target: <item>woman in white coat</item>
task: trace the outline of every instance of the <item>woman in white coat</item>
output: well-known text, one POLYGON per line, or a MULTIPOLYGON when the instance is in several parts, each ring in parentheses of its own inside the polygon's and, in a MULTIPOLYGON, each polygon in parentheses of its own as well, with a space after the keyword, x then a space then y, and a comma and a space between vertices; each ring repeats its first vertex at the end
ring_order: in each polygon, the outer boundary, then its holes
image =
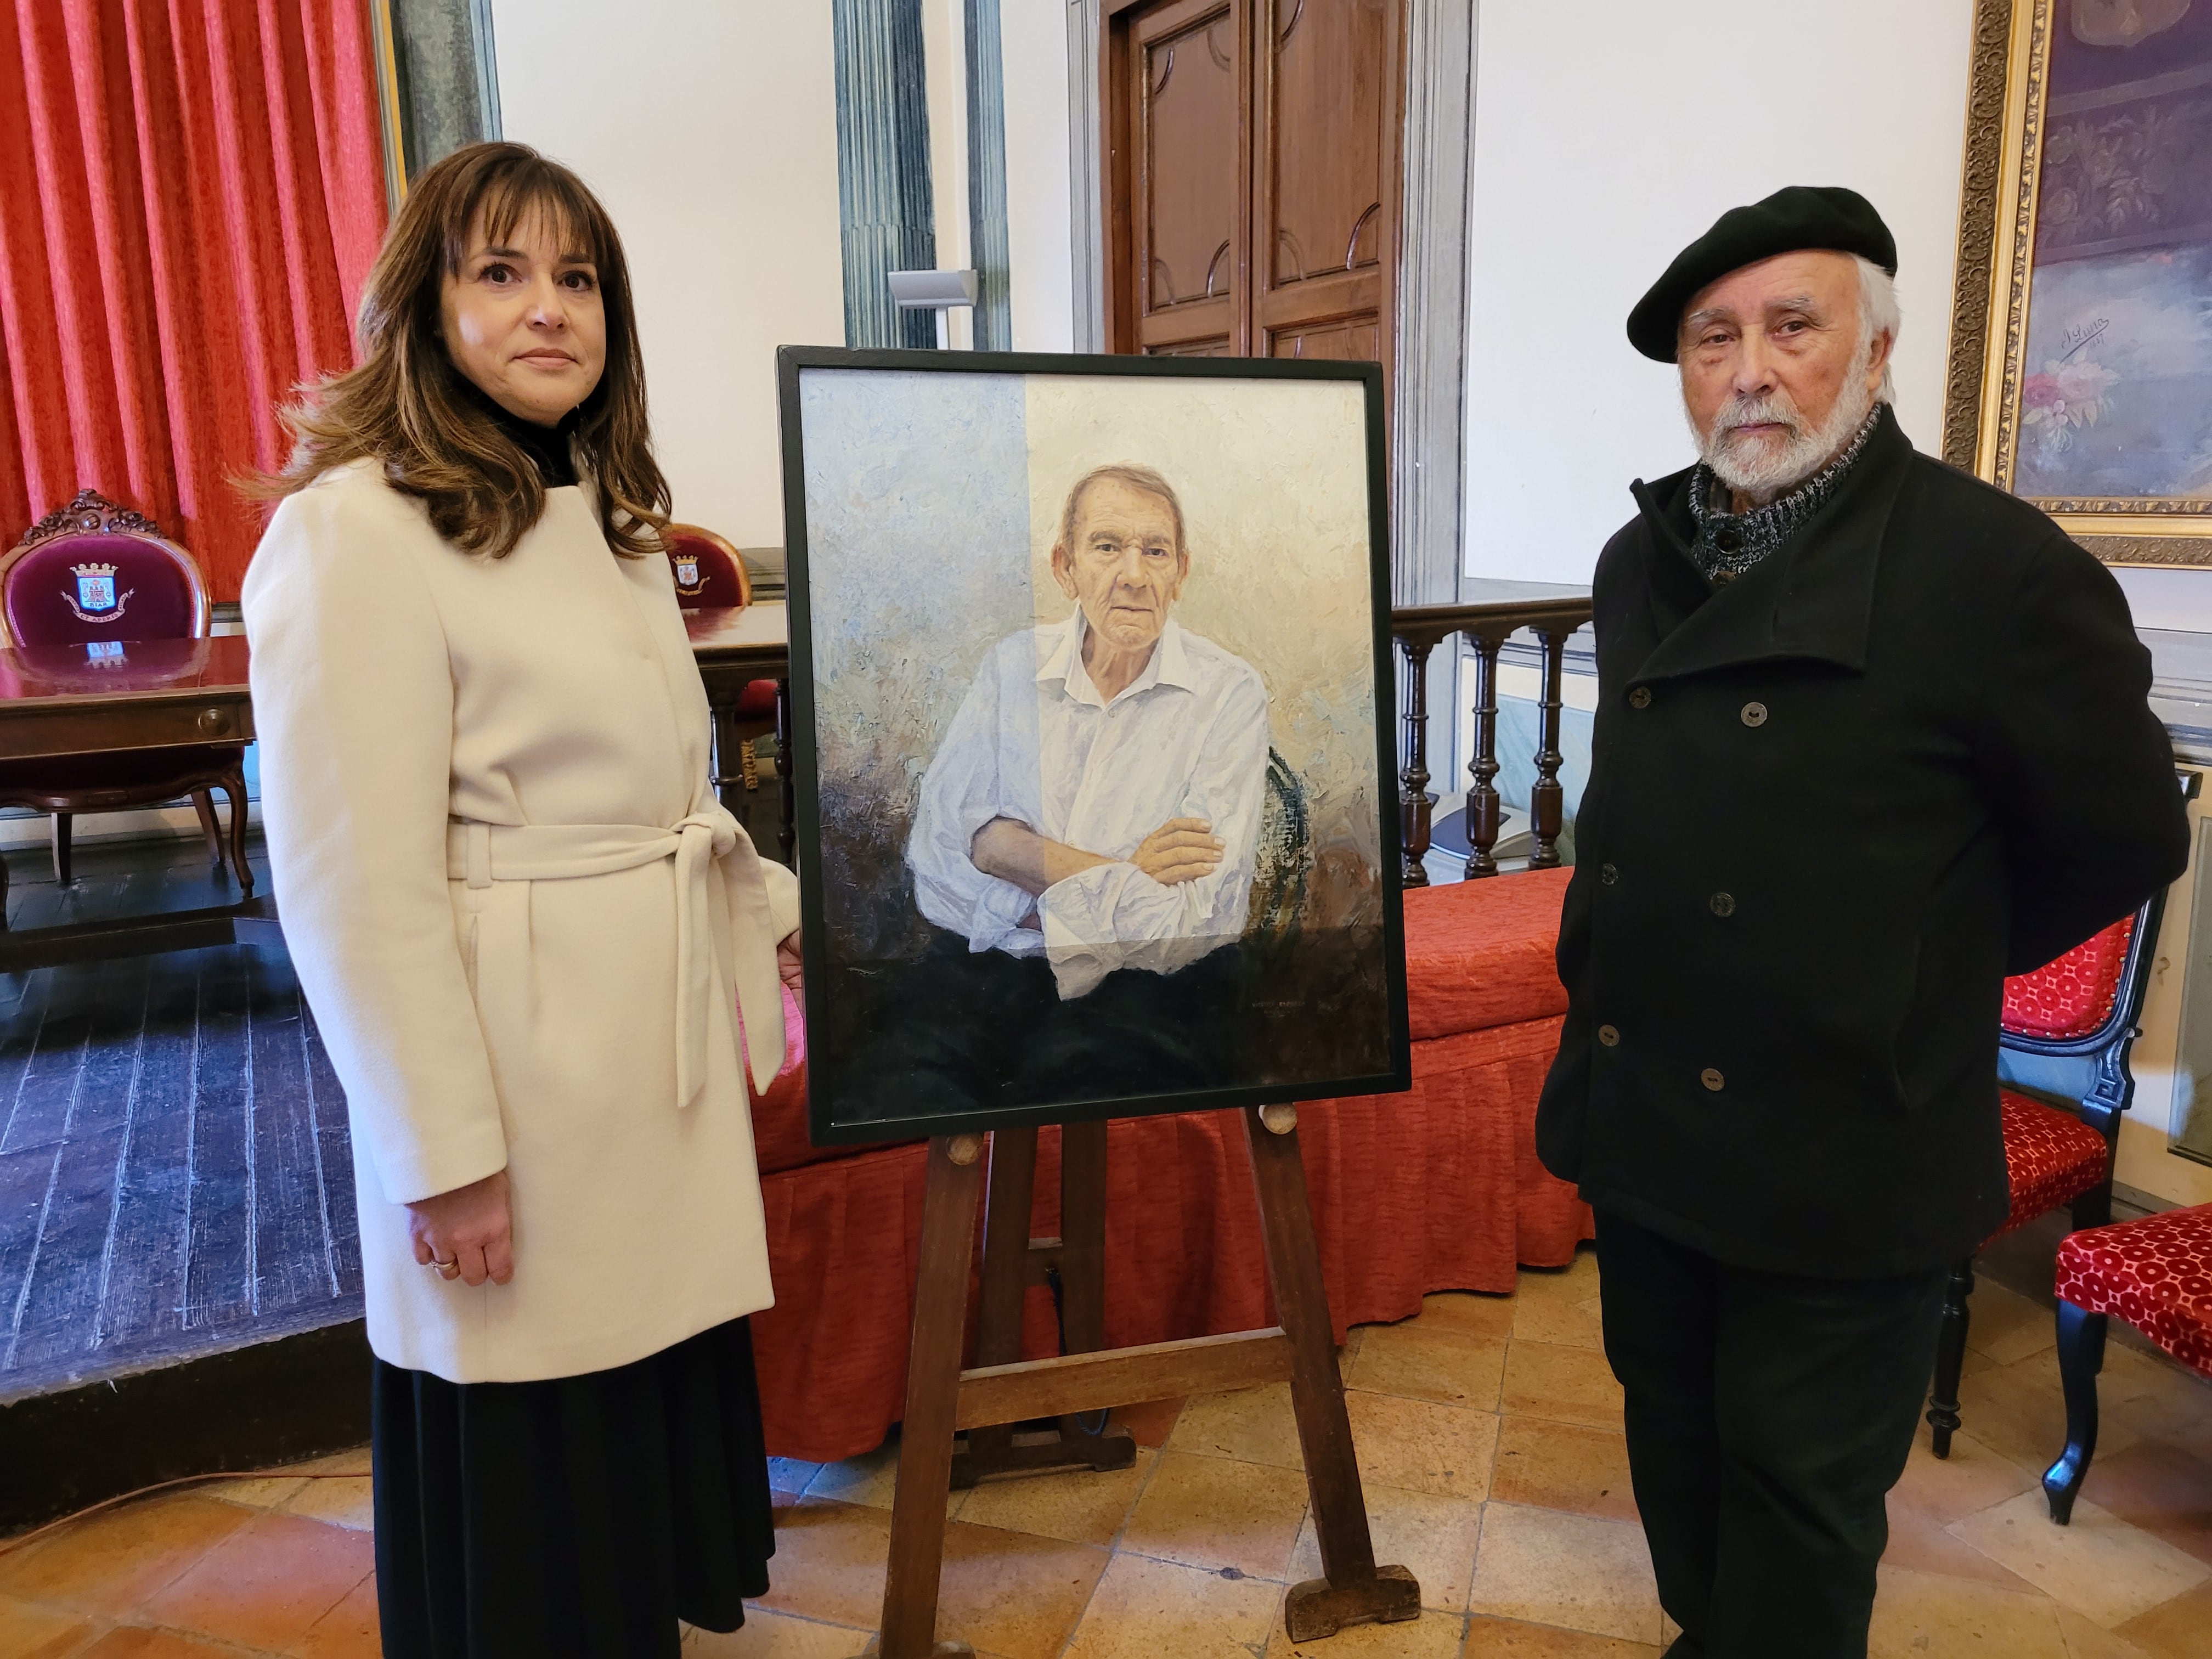
POLYGON ((393 1659, 675 1656, 680 1620, 727 1631, 767 1584, 770 1509, 746 1316, 771 1304, 746 1079, 764 1088, 783 1054, 779 957, 794 972, 795 887, 713 799, 707 757, 709 716, 658 538, 669 493, 652 456, 627 271, 612 222, 579 179, 520 144, 463 149, 417 178, 363 294, 362 362, 289 415, 300 443, 244 588, 270 854, 288 943, 350 1110, 374 1377, 376 1553, 384 1651, 393 1659))

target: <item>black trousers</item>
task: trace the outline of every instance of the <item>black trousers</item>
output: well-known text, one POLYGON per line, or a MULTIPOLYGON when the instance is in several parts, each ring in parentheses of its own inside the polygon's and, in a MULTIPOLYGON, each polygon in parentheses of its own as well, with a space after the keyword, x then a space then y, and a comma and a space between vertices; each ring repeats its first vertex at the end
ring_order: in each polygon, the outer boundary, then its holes
POLYGON ((1866 1280, 1820 1279, 1733 1267, 1602 1211, 1596 1222, 1606 1355, 1626 1394, 1626 1434, 1634 1487, 1664 1609, 1684 1631, 1672 1659, 1863 1659, 1887 1528, 1885 1495, 1904 1471, 1931 1373, 1945 1272, 1866 1280))
POLYGON ((866 1025, 842 1065, 827 1054, 811 1065, 837 1066, 828 1083, 838 1116, 851 1121, 1018 1109, 1216 1086, 1234 1076, 1239 1045, 1243 947, 1228 944, 1169 975, 1128 968, 1113 972, 1085 995, 1063 1002, 1045 959, 970 950, 964 939, 943 933, 913 962, 873 971, 852 1000, 866 1010, 866 1025))

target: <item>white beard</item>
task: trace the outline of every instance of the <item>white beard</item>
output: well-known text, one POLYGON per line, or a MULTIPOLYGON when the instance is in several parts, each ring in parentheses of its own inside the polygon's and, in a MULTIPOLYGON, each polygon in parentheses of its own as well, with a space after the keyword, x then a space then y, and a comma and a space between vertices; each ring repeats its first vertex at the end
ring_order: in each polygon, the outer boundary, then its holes
POLYGON ((1703 460, 1722 483, 1762 505, 1812 477, 1843 450, 1865 422, 1877 398, 1865 380, 1871 352, 1863 349, 1826 419, 1816 428, 1808 425, 1790 398, 1778 390, 1765 396, 1732 398, 1717 411, 1709 431, 1694 432, 1703 460), (1738 437, 1731 429, 1742 424, 1775 422, 1787 427, 1790 435, 1778 448, 1765 441, 1738 437))

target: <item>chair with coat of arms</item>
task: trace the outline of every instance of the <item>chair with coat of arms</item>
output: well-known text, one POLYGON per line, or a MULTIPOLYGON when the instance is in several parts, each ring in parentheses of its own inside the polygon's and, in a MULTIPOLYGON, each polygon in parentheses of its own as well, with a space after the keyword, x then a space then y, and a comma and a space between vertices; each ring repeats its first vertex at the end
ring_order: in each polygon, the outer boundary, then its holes
MULTIPOLYGON (((744 607, 751 602, 750 582, 738 550, 724 537, 698 526, 672 522, 662 532, 663 546, 670 561, 679 607, 688 610, 744 607)), ((775 680, 753 680, 734 708, 715 711, 714 787, 718 791, 729 782, 740 781, 749 792, 759 787, 755 744, 759 738, 772 735, 776 730, 777 688, 775 680), (728 776, 726 769, 732 758, 738 763, 738 777, 728 776)))
MULTIPOLYGON (((128 667, 131 642, 206 639, 210 630, 210 605, 203 576, 192 558, 149 520, 88 489, 34 524, 0 562, 0 642, 40 659, 70 657, 69 665, 96 679, 99 669, 128 667)), ((246 807, 243 742, 0 761, 0 805, 27 806, 51 814, 55 878, 70 883, 72 822, 78 814, 150 807, 190 797, 197 810, 214 865, 223 867, 227 853, 211 792, 223 789, 232 809, 227 860, 243 892, 251 895, 254 880, 245 854, 246 807)))

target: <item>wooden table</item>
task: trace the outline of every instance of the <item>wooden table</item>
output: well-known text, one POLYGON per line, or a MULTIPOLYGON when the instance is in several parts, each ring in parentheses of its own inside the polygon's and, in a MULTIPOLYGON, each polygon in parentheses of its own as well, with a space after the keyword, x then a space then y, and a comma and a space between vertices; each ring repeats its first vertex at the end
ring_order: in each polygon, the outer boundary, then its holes
MULTIPOLYGON (((215 638, 0 648, 0 759, 20 760, 88 753, 150 750, 253 738, 254 730, 247 681, 247 643, 241 635, 215 638)), ((0 971, 16 972, 65 963, 277 939, 274 897, 264 893, 231 905, 113 918, 21 932, 0 932, 0 971)))
MULTIPOLYGON (((118 645, 0 647, 0 760, 146 750, 254 738, 245 637, 232 635, 198 640, 131 641, 118 645)), ((232 943, 281 943, 273 896, 265 893, 228 905, 0 933, 0 972, 232 943)), ((738 610, 702 610, 686 613, 686 623, 711 706, 719 715, 733 708, 751 681, 778 681, 779 773, 782 792, 781 848, 787 858, 793 839, 790 769, 780 762, 788 721, 788 656, 784 604, 765 601, 738 610)))

